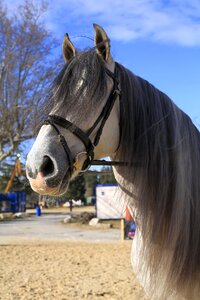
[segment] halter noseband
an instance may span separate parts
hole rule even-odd
[[[56,115],[49,115],[47,120],[44,121],[43,125],[50,125],[54,128],[57,133],[59,137],[60,142],[67,156],[69,163],[69,171],[72,175],[73,170],[77,168],[76,163],[77,165],[76,159],[77,155],[74,159],[72,154],[64,137],[56,125],[68,130],[75,135],[81,140],[85,147],[86,151],[84,153],[88,156],[82,166],[82,172],[86,171],[91,165],[124,165],[125,163],[117,161],[94,160],[94,149],[98,144],[105,124],[111,112],[117,97],[121,95],[121,92],[119,88],[119,82],[117,78],[117,71],[115,65],[115,71],[113,74],[110,70],[106,69],[107,75],[113,79],[113,87],[111,92],[104,107],[103,108],[101,113],[97,119],[91,127],[85,132],[78,127],[74,124],[60,116]],[[89,137],[98,125],[100,122],[100,125],[98,129],[93,143]]]

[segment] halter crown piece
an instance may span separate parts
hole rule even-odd
[[[92,126],[85,132],[78,127],[74,124],[60,116],[56,115],[49,115],[47,120],[44,121],[43,125],[50,125],[54,128],[57,133],[59,137],[60,142],[66,154],[69,164],[69,171],[71,175],[74,169],[77,170],[78,168],[77,156],[73,158],[71,151],[64,137],[61,133],[57,126],[57,125],[68,130],[79,138],[85,147],[86,151],[78,154],[86,153],[87,157],[80,171],[81,172],[87,171],[91,165],[106,165],[110,166],[115,165],[125,165],[125,162],[116,161],[94,160],[94,149],[98,144],[105,124],[111,112],[117,97],[121,95],[121,91],[119,88],[119,82],[117,78],[117,69],[115,65],[115,71],[113,74],[110,70],[106,69],[107,75],[113,79],[113,88],[99,116]],[[99,123],[100,124],[93,142],[91,141],[90,136]]]

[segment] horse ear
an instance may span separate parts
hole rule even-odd
[[[64,37],[63,43],[62,46],[62,51],[65,62],[69,61],[70,59],[76,55],[76,50],[74,46],[69,38],[69,35],[66,33]]]
[[[110,56],[110,40],[107,35],[103,28],[100,26],[96,24],[93,24],[95,32],[94,43],[97,53],[101,55],[105,61],[109,61],[108,60]]]

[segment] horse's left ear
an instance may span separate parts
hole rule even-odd
[[[62,46],[62,51],[65,62],[69,61],[70,59],[76,55],[76,50],[70,39],[68,34],[66,33],[64,37],[63,43]]]
[[[101,55],[105,61],[109,61],[108,60],[110,56],[110,40],[107,35],[103,28],[100,26],[96,24],[93,24],[95,32],[94,43],[97,53]]]

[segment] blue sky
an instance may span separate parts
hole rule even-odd
[[[76,37],[83,35],[93,38],[93,29],[92,24],[97,23],[105,28],[111,40],[111,44],[112,54],[115,60],[121,63],[138,75],[148,80],[158,88],[170,96],[177,105],[188,114],[196,124],[200,123],[200,0],[194,0],[100,0],[57,0],[50,5],[50,9],[45,18],[46,26],[62,41],[63,33],[68,32],[72,40],[77,47],[83,48],[87,46],[93,46],[93,42],[87,39]]]
[[[44,16],[45,23],[48,29],[62,42],[63,35],[68,32],[74,44],[79,48],[92,47],[93,43],[90,39],[78,38],[83,35],[88,37],[93,38],[93,28],[92,24],[96,23],[104,27],[111,40],[111,44],[112,54],[115,60],[121,63],[138,75],[146,79],[168,95],[172,100],[192,118],[194,122],[200,122],[200,0],[92,0],[57,0],[50,2],[48,11]],[[11,3],[9,8],[13,9],[14,5],[23,2],[22,0],[6,0],[7,4]],[[34,3],[40,3],[40,0],[35,0]]]
[[[93,43],[90,39],[80,38],[82,35],[93,38],[93,22],[101,25],[106,31],[111,40],[111,47],[113,58],[130,69],[134,73],[144,78],[164,92],[184,111],[190,116],[195,124],[200,128],[200,94],[200,0],[194,0],[95,0],[57,0],[55,1],[50,1],[49,11],[44,15],[45,24],[61,42],[64,34],[68,32],[74,44],[80,48],[89,47],[93,47]],[[6,4],[13,3],[9,7],[13,9],[15,4],[21,2],[21,0],[7,0]],[[34,1],[36,4],[40,1]]]

